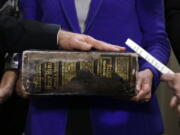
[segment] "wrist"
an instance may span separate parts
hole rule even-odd
[[[57,45],[59,48],[60,44],[59,46],[60,41],[59,38],[61,30],[62,29],[59,29],[57,35]]]
[[[61,43],[62,37],[64,30],[60,29],[59,30],[57,34],[57,44],[59,49],[63,49]]]

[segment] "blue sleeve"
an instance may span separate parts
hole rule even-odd
[[[38,0],[20,0],[20,8],[22,12],[23,18],[28,19],[36,20],[41,21],[42,14],[40,6],[38,2]]]
[[[168,62],[170,54],[170,45],[166,32],[165,28],[164,15],[164,5],[163,1],[165,0],[136,0],[136,5],[137,13],[139,20],[140,25],[143,35],[143,39],[142,43],[144,47],[144,49],[148,51],[149,53],[155,57],[160,61],[165,64]],[[149,69],[153,72],[154,78],[153,76],[153,81],[152,92],[154,92],[158,85],[160,81],[160,72],[156,70],[153,66],[144,60],[142,59],[141,58],[139,62],[140,66],[140,70]]]

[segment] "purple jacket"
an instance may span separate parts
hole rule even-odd
[[[125,42],[127,38],[131,38],[138,43],[150,53],[162,62],[167,63],[169,56],[170,48],[165,29],[163,10],[163,0],[92,0],[86,23],[86,29],[84,33],[92,36],[97,39],[111,43],[127,47],[124,42]],[[159,135],[163,133],[163,126],[161,117],[156,97],[157,96],[153,95],[151,102],[142,104],[128,101],[124,101],[105,99],[92,98],[88,99],[90,104],[90,115],[93,131],[93,135]],[[64,135],[67,119],[68,105],[63,105],[70,103],[70,99],[53,99],[43,100],[33,99],[30,107],[27,127],[28,135]],[[21,7],[25,18],[38,20],[43,22],[59,24],[61,25],[63,29],[75,32],[80,33],[80,28],[78,22],[74,4],[74,0],[21,0]],[[153,91],[156,89],[159,83],[159,79],[160,73],[148,63],[141,59],[139,62],[141,70],[148,68],[154,73],[153,83]],[[127,51],[131,51],[128,47]]]

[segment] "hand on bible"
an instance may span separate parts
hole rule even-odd
[[[152,86],[153,72],[152,74],[151,70],[147,69],[144,70],[137,73],[136,81],[137,80],[136,84],[137,96],[132,99],[136,101],[148,102],[151,98],[151,90]]]
[[[176,73],[174,74],[168,74],[162,75],[161,79],[162,81],[166,81],[167,82],[169,87],[173,90],[173,97],[171,99],[170,103],[170,107],[177,109],[177,110],[180,114],[180,73]]]
[[[12,95],[15,84],[17,78],[17,74],[13,71],[9,71],[5,72],[1,80],[0,87],[0,104],[1,104],[5,101]]]
[[[120,51],[122,52],[126,50],[124,49],[126,48],[115,45],[109,44],[102,41],[97,40],[92,37],[87,35],[74,33],[65,31],[64,30],[60,30],[59,34],[58,35],[58,43],[60,44],[60,48],[67,50],[73,50],[90,51],[92,49],[96,49],[102,51]]]

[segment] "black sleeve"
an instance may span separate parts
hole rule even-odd
[[[172,45],[172,47],[177,58],[180,64],[180,54],[179,56],[180,52],[180,0],[166,0],[166,17],[167,31],[169,35],[170,40]]]
[[[43,24],[35,21],[25,20],[18,20],[14,18],[7,16],[0,16],[0,45],[2,50],[3,48],[3,52],[20,52],[27,49],[48,49],[53,50],[58,49],[57,42],[57,34],[60,27],[61,26],[48,24]]]

